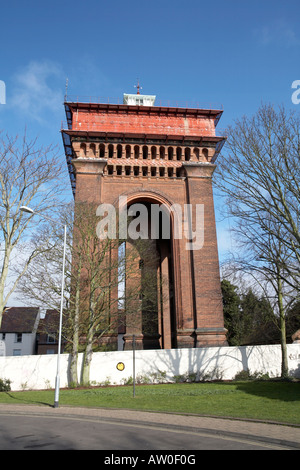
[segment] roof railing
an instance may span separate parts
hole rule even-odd
[[[185,101],[165,100],[161,100],[156,98],[155,102],[153,106],[154,107],[179,108],[190,109],[223,110],[223,106],[219,103],[208,103],[193,101]],[[116,98],[100,96],[81,96],[72,95],[68,96],[65,96],[65,103],[73,103],[96,104],[110,104],[123,105],[123,96],[121,99],[120,97]]]

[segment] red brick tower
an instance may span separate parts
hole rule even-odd
[[[142,329],[138,332],[127,323],[125,338],[125,349],[129,347],[132,334],[138,334],[139,347],[160,347],[164,349],[186,347],[219,346],[226,344],[226,332],[224,326],[212,186],[212,175],[215,168],[215,160],[224,141],[223,137],[216,136],[215,129],[222,114],[221,110],[162,106],[155,105],[155,96],[141,95],[124,95],[123,104],[115,104],[100,102],[82,102],[66,100],[65,105],[68,126],[62,133],[75,201],[89,201],[97,204],[106,203],[115,204],[120,195],[127,196],[128,205],[138,202],[163,205],[168,209],[176,205],[183,210],[188,204],[194,211],[197,205],[204,209],[204,228],[200,249],[187,249],[187,240],[183,237],[175,238],[173,226],[170,241],[158,241],[159,269],[168,281],[162,307],[157,311],[158,339],[157,344],[145,342]],[[193,215],[192,221],[194,233],[196,219]]]

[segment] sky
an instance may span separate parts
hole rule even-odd
[[[0,81],[0,130],[11,135],[23,135],[25,128],[29,137],[36,137],[41,145],[57,144],[64,159],[64,153],[60,131],[65,117],[63,103],[67,85],[67,96],[83,98],[92,97],[122,101],[123,93],[135,93],[138,78],[142,88],[141,93],[156,95],[157,102],[184,103],[198,103],[204,107],[222,107],[223,115],[218,125],[218,135],[243,115],[252,115],[264,101],[292,108],[298,112],[297,105],[292,102],[292,83],[300,78],[300,21],[300,0],[251,0],[216,0],[209,2],[200,0],[104,1],[100,0],[64,1],[9,0],[2,3],[0,10]],[[225,256],[232,243],[228,230],[231,221],[223,221],[226,208],[222,199],[216,197],[216,216],[220,260]],[[5,85],[5,104],[3,97],[3,81]]]

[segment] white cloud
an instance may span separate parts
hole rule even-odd
[[[285,20],[281,19],[271,22],[271,23],[260,28],[254,30],[254,34],[257,39],[259,43],[265,46],[274,45],[281,45],[286,47],[299,46],[300,44],[300,40],[294,30],[292,25]]]
[[[18,107],[18,110],[39,121],[46,121],[48,117],[44,112],[60,113],[62,108],[64,84],[65,77],[61,68],[58,64],[50,61],[36,62],[38,61],[32,61],[25,67],[19,70],[14,78],[15,86],[11,101],[12,105]]]

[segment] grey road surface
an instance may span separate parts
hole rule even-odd
[[[165,427],[160,424],[139,422],[132,420],[131,422],[94,416],[81,416],[62,414],[31,414],[30,410],[15,414],[11,412],[6,414],[4,409],[0,415],[0,450],[86,450],[123,451],[136,450],[155,451],[174,450],[178,453],[189,451],[210,450],[279,450],[289,449],[289,445],[282,445],[275,442],[264,442],[254,437],[250,438],[239,434],[221,434],[201,429],[172,426]],[[101,458],[112,458],[110,452],[105,452]]]

